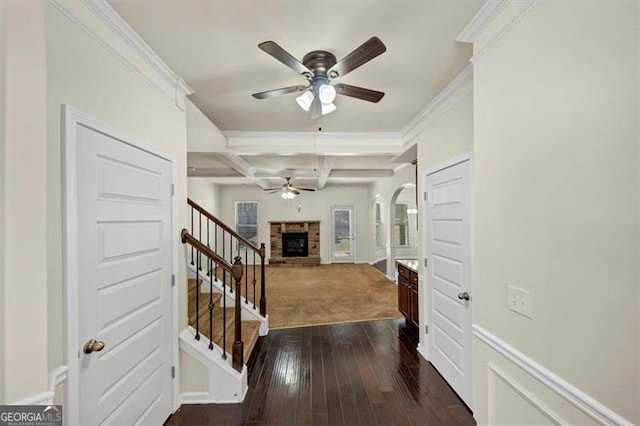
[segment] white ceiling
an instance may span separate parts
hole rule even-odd
[[[456,37],[483,4],[485,0],[324,2],[316,1],[191,1],[110,1],[111,5],[165,62],[196,91],[190,98],[222,132],[315,132],[320,126],[324,132],[399,133],[467,64],[472,52],[470,45],[455,42]],[[224,184],[257,183],[264,187],[279,181],[268,176],[306,176],[306,181],[295,181],[301,185],[323,186],[318,166],[325,165],[326,184],[370,182],[376,176],[385,176],[400,165],[389,160],[402,152],[360,156],[360,150],[356,145],[351,152],[343,150],[338,157],[329,152],[287,156],[263,146],[259,155],[244,151],[238,158],[248,167],[234,167],[224,155],[189,155],[190,175],[210,176],[213,181]],[[252,93],[304,83],[305,79],[256,47],[261,42],[272,39],[299,60],[309,51],[321,49],[333,52],[339,60],[372,36],[378,36],[387,46],[386,52],[340,79],[342,82],[385,92],[385,96],[377,105],[340,95],[336,101],[337,111],[314,122],[295,102],[295,93],[263,100],[253,99]],[[369,170],[350,175],[339,170]],[[243,178],[250,169],[251,179]]]

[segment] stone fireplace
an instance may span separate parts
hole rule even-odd
[[[320,264],[320,221],[270,221],[270,230],[271,256],[269,259],[269,264],[282,266],[291,265],[298,265],[311,266]]]

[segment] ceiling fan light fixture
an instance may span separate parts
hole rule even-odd
[[[296,195],[292,190],[288,189],[284,191],[283,191],[281,195],[282,198],[286,200],[290,200],[296,197]]]
[[[326,115],[336,110],[338,108],[332,103],[322,103],[322,115]]]
[[[296,98],[296,100],[298,104],[303,110],[308,112],[312,103],[314,99],[314,95],[311,91],[307,90],[303,94]]]
[[[335,100],[336,96],[336,89],[332,86],[328,84],[324,84],[319,87],[318,94],[319,98],[323,105],[326,104],[331,104]]]

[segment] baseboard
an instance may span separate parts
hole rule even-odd
[[[587,394],[527,356],[504,341],[478,325],[473,325],[474,336],[480,340],[546,386],[551,390],[598,423],[603,424],[632,425],[632,423]]]
[[[421,343],[419,343],[416,348],[418,353],[426,360],[427,360],[428,362],[429,358],[427,354],[427,350],[425,346]]]
[[[179,395],[179,405],[188,404],[207,404],[216,403],[215,399],[210,397],[209,392],[184,392]]]

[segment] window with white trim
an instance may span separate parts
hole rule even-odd
[[[257,246],[258,244],[258,223],[257,219],[258,211],[258,203],[254,201],[237,201],[235,204],[235,226],[237,233]]]
[[[408,223],[408,203],[396,203],[394,213],[393,242],[395,246],[409,246]]]
[[[383,248],[384,244],[384,227],[382,207],[382,203],[376,201],[375,208],[375,228],[376,248]]]

